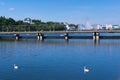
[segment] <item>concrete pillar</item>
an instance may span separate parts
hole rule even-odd
[[[14,34],[15,38],[15,40],[19,40],[19,34]]]
[[[68,33],[64,33],[65,39],[66,40],[70,39],[69,38],[68,35],[69,37]]]
[[[44,40],[44,35],[42,33],[38,33],[38,37],[37,35],[38,40],[42,40],[40,41]]]
[[[99,40],[99,33],[95,32],[93,34],[93,40]]]
[[[96,40],[99,40],[99,33],[96,33]]]

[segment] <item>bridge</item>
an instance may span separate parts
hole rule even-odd
[[[5,32],[0,32],[0,34],[31,34],[44,33],[42,34],[49,33],[47,34],[56,33],[67,33],[65,32],[70,33],[95,33],[93,32],[100,33],[120,33],[120,30],[79,30],[77,31],[19,31]]]
[[[100,33],[120,33],[120,30],[81,30],[77,31],[19,31],[5,32],[0,32],[0,38],[1,40],[1,35],[13,34],[14,36],[13,35],[14,39],[19,40],[22,36],[19,35],[22,34],[36,34],[37,36],[35,37],[39,40],[43,40],[49,38],[56,39],[54,38],[59,39],[65,39],[66,40],[74,38],[82,38],[80,39],[85,38],[85,39],[88,38],[93,38],[95,40],[99,40],[100,38],[104,38],[104,36],[100,36]],[[75,33],[79,33],[77,34],[86,33],[91,33],[94,35],[92,36],[69,36],[69,34],[74,34]],[[63,36],[44,36],[44,34],[63,34]],[[107,36],[105,37],[114,38],[120,38],[120,34],[119,36]]]

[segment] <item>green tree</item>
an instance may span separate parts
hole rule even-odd
[[[63,23],[57,22],[51,22],[53,21],[46,22],[42,22],[42,21],[37,19],[25,18],[24,20],[20,20],[16,21],[12,18],[6,18],[5,16],[1,16],[0,19],[0,31],[40,31],[43,30],[48,31],[52,30],[50,31],[59,30],[64,30],[65,25]],[[73,24],[72,24],[70,25],[75,25]]]

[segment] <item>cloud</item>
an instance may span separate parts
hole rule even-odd
[[[4,2],[0,2],[0,6],[4,6],[6,4]]]
[[[12,7],[8,9],[10,10],[8,11],[14,11],[16,9]]]

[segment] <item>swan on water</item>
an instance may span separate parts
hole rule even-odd
[[[84,72],[89,72],[89,69],[86,68],[86,66],[84,66]]]
[[[15,63],[14,65],[14,69],[18,69],[18,67]]]

